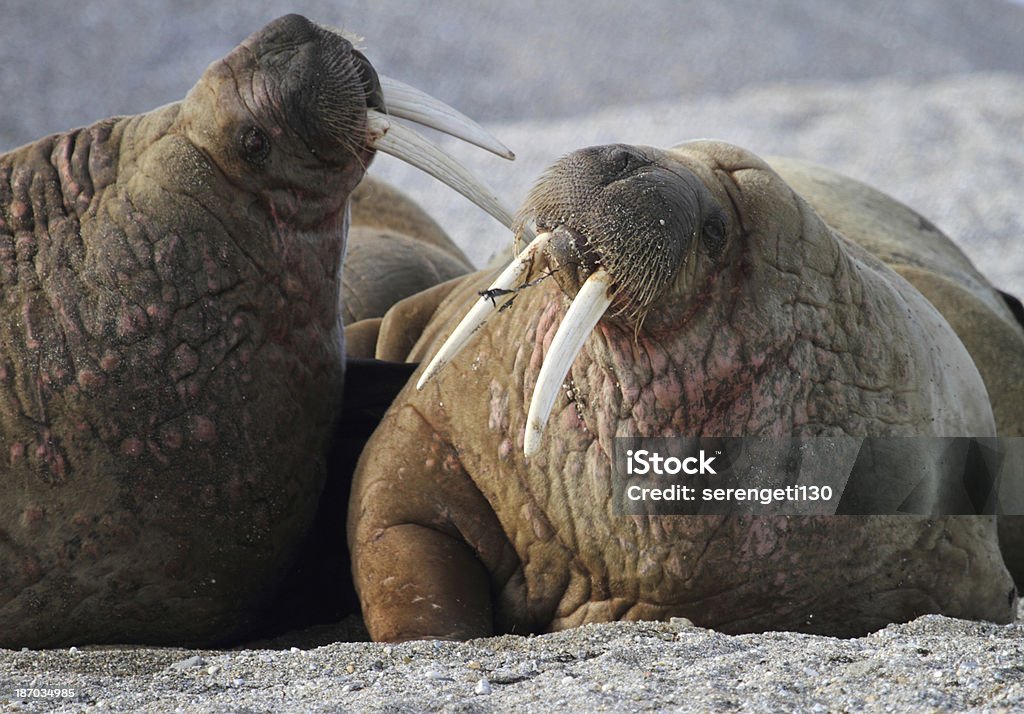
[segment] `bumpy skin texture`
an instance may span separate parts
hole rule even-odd
[[[704,218],[720,209],[726,221],[725,242],[700,234],[700,219],[681,253],[691,255],[667,288],[651,300],[639,331],[626,304],[619,317],[605,315],[571,367],[571,390],[557,402],[538,454],[527,460],[522,452],[527,407],[542,359],[580,277],[569,272],[519,293],[513,308],[492,318],[462,353],[420,393],[410,385],[395,402],[362,456],[350,504],[349,533],[356,582],[368,627],[375,639],[462,638],[506,631],[542,631],[613,619],[655,619],[680,615],[732,633],[780,628],[851,636],[928,612],[1006,622],[1014,613],[1014,587],[999,555],[994,520],[987,517],[623,517],[612,513],[610,466],[613,437],[679,435],[992,435],[995,427],[984,385],[966,349],[932,305],[880,261],[837,233],[764,162],[739,148],[712,142],[694,142],[665,153],[643,148],[601,157],[619,168],[602,184],[627,197],[675,174],[690,190],[665,194]],[[380,357],[422,359],[434,351],[491,276],[478,275],[451,289],[409,355],[378,350]],[[643,222],[634,213],[627,231],[636,233]],[[570,219],[537,215],[552,227]],[[591,205],[569,212],[579,221]],[[563,257],[555,252],[534,269]],[[401,302],[395,312],[416,312]]]
[[[343,342],[338,303],[349,197],[372,157],[365,134],[366,106],[374,100],[374,74],[346,40],[296,15],[269,24],[208,70],[183,101],[140,116],[113,119],[36,142],[0,157],[0,498],[0,646],[13,647],[120,641],[210,643],[241,633],[272,589],[312,519],[324,477],[324,452],[341,395]]]
[[[999,293],[974,267],[963,253],[933,224],[904,205],[868,186],[824,168],[793,159],[772,157],[769,162],[788,184],[810,203],[828,224],[881,259],[922,293],[943,315],[966,346],[986,384],[999,435],[1024,437],[1024,330]]]
[[[882,259],[923,294],[946,318],[968,350],[986,384],[999,436],[1024,437],[1024,326],[1008,307],[1004,299],[974,267],[958,248],[931,223],[908,208],[870,187],[821,167],[786,158],[771,158],[771,164],[789,184],[811,203],[826,222]],[[999,520],[999,537],[1004,559],[1019,589],[1024,588],[1024,516],[1002,516]]]

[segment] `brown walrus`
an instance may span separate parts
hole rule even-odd
[[[397,116],[428,124],[507,156],[507,150],[454,110],[396,81],[381,77],[343,35],[292,14],[267,25],[206,71],[184,100],[138,116],[116,118],[45,138],[0,156],[0,528],[0,647],[116,642],[206,644],[230,640],[247,630],[273,595],[312,521],[324,483],[325,457],[343,392],[344,352],[340,297],[350,197],[378,149],[426,167],[500,217],[503,210],[467,173],[391,118]]]
[[[781,629],[851,636],[926,613],[1007,622],[1015,612],[1015,587],[999,553],[994,516],[676,517],[619,515],[612,510],[612,456],[618,436],[991,436],[997,432],[992,406],[976,361],[948,322],[918,290],[855,241],[875,234],[889,260],[949,281],[981,304],[1009,346],[1022,340],[1019,326],[991,290],[961,269],[947,239],[906,208],[861,184],[794,163],[780,174],[752,153],[718,142],[693,142],[668,150],[620,145],[579,150],[562,159],[539,180],[521,213],[541,234],[505,272],[455,280],[397,304],[380,325],[375,354],[382,359],[433,360],[397,398],[361,456],[349,508],[349,537],[355,580],[369,632],[378,640],[475,637],[500,632],[540,632],[597,621],[681,617],[732,633]],[[1020,390],[1020,353],[1009,353],[1005,387]],[[931,234],[932,244],[897,247],[907,231]],[[939,469],[926,479],[957,478],[959,473]],[[455,326],[468,304],[475,305],[461,325]]]

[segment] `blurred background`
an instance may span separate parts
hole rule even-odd
[[[948,233],[999,287],[1024,296],[1024,86],[1024,5],[1006,0],[868,0],[823,3],[817,0],[589,2],[430,0],[239,1],[155,0],[139,4],[106,0],[4,0],[0,8],[0,150],[111,115],[140,112],[182,98],[206,66],[273,17],[292,11],[363,36],[364,51],[379,71],[426,90],[477,119],[504,140],[519,156],[512,164],[444,139],[438,141],[489,182],[509,204],[518,205],[538,172],[562,154],[585,145],[619,141],[667,146],[690,138],[711,137],[737,143],[762,154],[790,154],[821,163],[878,186],[923,213]],[[378,157],[372,169],[416,197],[479,264],[509,239],[507,231],[451,191],[386,157]]]

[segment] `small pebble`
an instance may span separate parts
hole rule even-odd
[[[77,654],[79,651],[77,647],[75,646],[71,646],[68,651],[71,654]]]
[[[506,667],[502,667],[491,672],[491,679],[500,684],[508,684],[517,682],[522,680],[522,677],[520,676],[514,671]]]
[[[290,648],[290,652],[295,653],[297,653],[303,651],[299,648],[294,646]]]
[[[475,660],[470,660],[467,664],[468,669],[477,670],[481,669],[481,666],[479,662]]]
[[[174,663],[170,665],[170,668],[181,671],[186,669],[203,667],[206,663],[200,656],[196,655]]]
[[[213,675],[217,674],[221,671],[221,667],[218,665],[213,665],[207,668],[207,672],[209,675]]]
[[[485,677],[479,680],[476,685],[474,689],[475,694],[480,695],[487,695],[491,694],[492,690],[491,686],[487,678]]]

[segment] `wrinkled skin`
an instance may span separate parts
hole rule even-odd
[[[576,169],[548,173],[528,200],[527,215],[563,237],[542,255],[530,278],[557,264],[569,267],[517,295],[513,308],[492,316],[460,355],[418,393],[411,384],[397,399],[362,455],[350,503],[349,534],[355,580],[369,631],[375,639],[466,638],[500,632],[544,632],[596,621],[682,617],[729,632],[784,629],[852,636],[927,613],[1005,622],[1013,617],[1016,592],[999,553],[993,517],[623,517],[611,512],[610,459],[613,437],[676,435],[992,435],[996,427],[982,377],[960,340],[927,299],[878,260],[834,231],[824,204],[825,221],[764,162],[742,149],[712,142],[693,142],[667,152],[621,146],[575,153]],[[595,264],[631,266],[646,253],[629,241],[660,218],[645,212],[643,196],[653,187],[675,214],[647,234],[664,264],[632,273],[575,360],[537,455],[523,456],[527,406],[546,351],[572,297]],[[387,359],[423,360],[432,354],[492,276],[476,275],[399,303],[381,324],[376,354]],[[892,201],[862,208],[883,232]],[[411,349],[402,327],[408,321],[422,337]],[[613,240],[590,234],[596,225],[607,234],[626,226]]]
[[[344,324],[381,317],[397,301],[448,280],[471,272],[473,268],[469,260],[440,227],[416,204],[392,187],[368,176],[354,192],[352,199],[352,224],[348,237],[343,284],[342,311]],[[374,355],[360,353],[360,346],[348,339],[347,351],[351,355],[369,357]]]
[[[350,575],[350,562],[344,550],[344,525],[351,479],[359,455],[390,404],[411,375],[414,365],[374,361],[375,345],[382,315],[397,301],[448,278],[470,272],[469,262],[447,235],[414,201],[393,187],[368,175],[356,188],[350,200],[351,218],[342,285],[341,317],[345,325],[346,375],[343,404],[328,458],[328,477],[312,527],[298,550],[280,593],[260,620],[259,636],[275,635],[343,618],[359,610]]]
[[[119,641],[212,643],[243,633],[270,593],[312,519],[324,479],[324,456],[341,395],[344,359],[339,299],[349,197],[373,155],[365,135],[366,109],[379,103],[374,72],[347,40],[296,15],[269,24],[208,70],[183,101],[137,116],[113,119],[35,142],[0,157],[0,468],[0,647]]]
[[[962,252],[928,220],[867,186],[823,168],[786,158],[771,158],[771,164],[795,190],[810,202],[827,223],[876,255],[919,290],[938,309],[966,346],[985,383],[999,436],[1024,437],[1024,310],[1017,299],[997,291],[974,267]],[[1004,559],[1019,589],[1024,588],[1024,516],[1002,516],[998,524],[1000,544]]]

